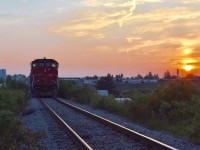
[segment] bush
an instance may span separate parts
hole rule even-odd
[[[39,139],[42,137],[42,133],[37,133],[30,130],[25,127],[18,117],[18,116],[24,109],[28,102],[26,98],[27,92],[26,88],[16,86],[10,87],[11,85],[8,86],[3,88],[0,88],[0,149],[21,149],[22,147],[28,149],[26,148],[32,149],[37,148],[37,149],[42,147],[38,144]]]
[[[24,81],[10,80],[11,81],[7,82],[7,87],[10,89],[15,89],[22,90],[26,92],[27,92],[29,87],[28,88],[28,84]]]
[[[177,82],[172,82],[168,84],[163,88],[157,89],[158,90],[164,90],[160,92],[163,94],[161,95],[157,95],[162,97],[159,98],[165,99],[163,100],[171,102],[176,101],[183,101],[187,102],[187,101],[191,100],[192,96],[197,95],[199,94],[199,90],[194,86],[194,84],[188,81],[175,81]]]
[[[26,95],[24,91],[18,90],[1,89],[0,90],[0,110],[4,109],[5,110],[9,110],[15,113],[19,114],[24,108],[27,104],[28,101],[27,100],[25,97],[25,95]]]
[[[21,147],[28,148],[41,148],[41,147],[38,143],[38,139],[43,136],[42,135],[41,133],[37,133],[25,128],[21,121],[10,111],[6,110],[2,110],[1,112],[0,110],[0,149],[20,149]]]
[[[78,93],[76,93],[78,89],[78,88],[75,83],[74,81],[60,81],[59,84],[59,96],[65,98],[71,98]]]
[[[132,114],[134,119],[147,125],[152,128],[163,129],[167,130],[179,136],[183,136],[195,142],[200,143],[200,137],[195,132],[199,130],[198,123],[200,120],[199,113],[200,115],[200,96],[199,91],[194,84],[188,81],[175,81],[169,83],[162,87],[160,87],[152,92],[146,95],[141,97],[141,101],[137,101],[134,105],[135,108]]]

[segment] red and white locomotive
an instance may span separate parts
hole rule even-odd
[[[58,71],[59,63],[53,59],[48,59],[45,58],[41,59],[35,59],[35,60],[31,62],[30,83],[30,90],[33,96],[37,97],[44,96],[57,96],[59,88],[58,73]]]

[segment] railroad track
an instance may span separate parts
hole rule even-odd
[[[144,149],[175,150],[175,148],[165,144],[146,136],[127,128],[106,119],[79,108],[68,103],[59,98],[54,99],[41,99],[41,101],[48,110],[56,119],[67,131],[73,138],[79,146],[83,149],[139,149]]]
[[[70,135],[71,139],[76,143],[77,147],[77,149],[92,150],[92,148],[77,134],[63,119],[52,109],[41,99],[40,100],[43,105],[47,110],[64,129],[66,133]]]

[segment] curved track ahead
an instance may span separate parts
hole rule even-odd
[[[56,99],[56,101],[53,99],[42,99],[42,102],[47,105],[46,107],[49,111],[52,110],[54,111],[54,116],[57,116],[57,118],[62,118],[65,125],[67,121],[68,126],[72,126],[72,128],[78,132],[80,136],[79,137],[77,133],[76,134],[78,138],[82,142],[78,142],[81,147],[85,149],[93,149],[91,148],[98,149],[168,149],[176,149],[172,147],[160,142],[146,136],[124,127],[120,125],[113,122],[91,113],[72,105],[67,103],[61,99]],[[73,136],[75,140],[76,136]],[[82,146],[80,143],[84,144]]]

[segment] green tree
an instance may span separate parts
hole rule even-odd
[[[154,77],[151,71],[143,78],[148,79],[154,79]]]
[[[3,82],[3,79],[1,77],[0,79],[0,84],[4,83]]]
[[[120,74],[115,76],[116,83],[117,82],[122,82],[123,74],[122,73]]]
[[[40,143],[39,145],[39,140],[43,135],[43,133],[37,133],[30,130],[26,128],[23,124],[12,112],[8,110],[3,110],[5,111],[0,111],[0,149],[11,149],[9,150],[21,149],[22,147],[22,146],[26,149],[40,149],[41,147]]]
[[[12,76],[11,75],[7,75],[6,79],[6,83],[8,83],[12,80]]]
[[[77,92],[78,88],[75,82],[73,81],[66,81],[62,80],[60,81],[59,82],[59,96],[65,98],[71,98],[75,96],[76,94],[77,96]]]
[[[187,79],[193,79],[194,75],[191,73],[188,74],[184,77]]]
[[[172,79],[171,73],[167,70],[164,74],[164,79]]]
[[[114,86],[113,76],[112,75],[108,73],[107,76],[103,77],[101,77],[99,81],[97,83],[97,89],[102,90],[106,90],[110,92],[108,93],[114,93],[115,85]]]
[[[140,73],[139,75],[138,73],[137,78],[142,79],[143,79],[143,77]]]

